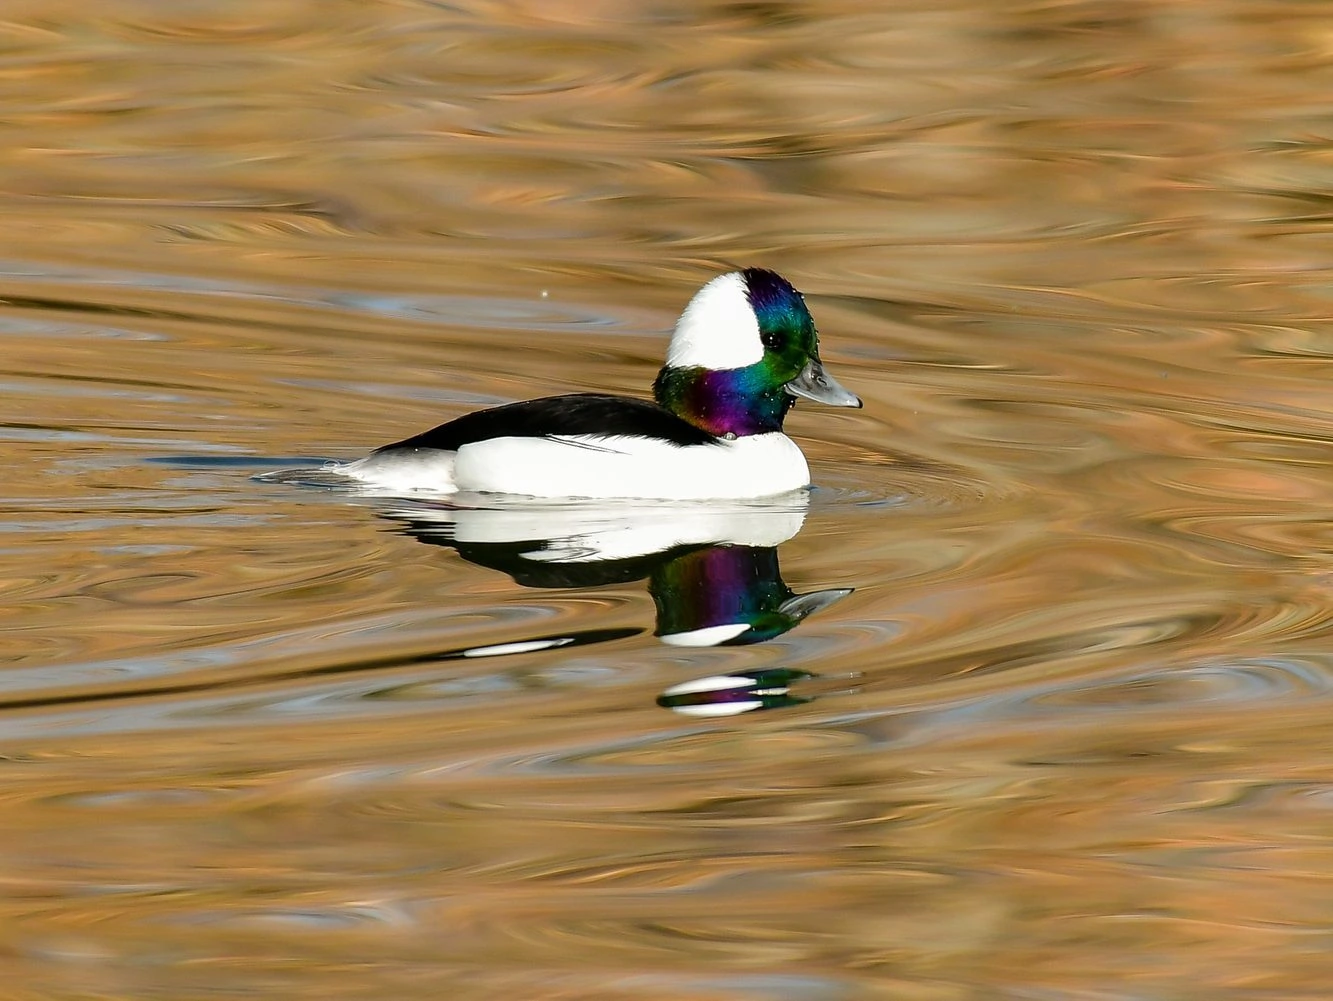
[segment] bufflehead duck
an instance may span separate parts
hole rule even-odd
[[[799,490],[811,482],[806,461],[798,446],[782,433],[783,418],[799,397],[839,407],[861,407],[861,400],[826,373],[819,358],[816,327],[801,293],[777,273],[756,267],[715,277],[694,296],[679,319],[654,386],[654,401],[599,394],[572,394],[510,404],[468,414],[423,433],[377,449],[367,457],[327,470],[355,479],[377,491],[486,492],[545,497],[695,499],[766,497]]]

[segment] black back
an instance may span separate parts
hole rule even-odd
[[[657,438],[682,446],[715,443],[717,438],[652,402],[634,398],[595,394],[571,394],[514,403],[467,414],[410,438],[376,449],[376,453],[402,449],[429,449],[456,451],[466,444],[502,437],[549,437],[559,435],[611,435]]]

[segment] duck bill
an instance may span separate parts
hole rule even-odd
[[[862,407],[862,401],[828,374],[818,359],[812,357],[797,376],[785,385],[786,392],[794,396],[808,399],[831,406],[858,408]]]

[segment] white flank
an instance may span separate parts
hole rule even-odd
[[[764,352],[757,318],[748,300],[745,282],[741,272],[731,272],[711,280],[692,298],[678,321],[667,352],[666,365],[673,367],[699,367],[722,370],[746,367],[761,360]]]
[[[642,557],[684,545],[730,544],[752,546],[776,546],[795,536],[802,527],[808,496],[803,492],[784,499],[781,506],[768,507],[722,502],[697,502],[678,504],[609,500],[596,504],[559,505],[536,501],[492,507],[429,507],[387,512],[395,517],[438,524],[456,542],[490,544],[545,540],[545,547],[521,555],[534,564],[572,564]]]
[[[468,444],[458,451],[452,471],[455,489],[546,497],[619,498],[649,498],[671,500],[728,499],[768,497],[801,489],[809,484],[809,468],[799,448],[782,433],[774,432],[710,444],[684,447],[662,440],[627,436],[558,436],[550,438],[506,437]]]
[[[429,449],[374,454],[349,463],[328,467],[321,473],[347,477],[364,484],[364,492],[390,496],[423,493],[442,495],[465,491],[504,493],[546,498],[697,500],[764,498],[801,490],[809,484],[809,469],[801,450],[785,435],[775,432],[704,445],[680,446],[657,439],[628,436],[500,437],[466,445],[456,453]]]

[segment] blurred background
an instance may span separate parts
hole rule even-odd
[[[1333,7],[1294,0],[1045,0],[1007,3],[318,0],[8,0],[0,11],[0,426],[9,460],[0,542],[0,943],[0,994],[13,999],[845,999],[1146,1001],[1326,998],[1333,973],[1333,699],[1329,208],[1333,182]],[[355,456],[481,406],[573,390],[647,395],[676,315],[699,285],[724,269],[776,268],[807,294],[830,370],[867,404],[858,412],[799,408],[788,420],[816,479],[807,506],[735,513],[578,511],[525,520],[253,480],[254,473]],[[495,538],[585,553],[667,523],[680,545],[598,573],[540,573]],[[708,715],[681,687],[718,674],[739,677],[737,715]],[[681,647],[659,637],[733,620],[748,630],[732,646]]]

